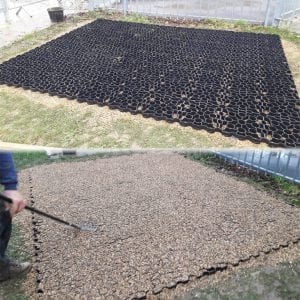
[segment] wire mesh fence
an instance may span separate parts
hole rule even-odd
[[[89,0],[0,0],[0,30],[1,32],[0,47],[7,45],[20,37],[20,36],[44,29],[51,25],[51,21],[49,17],[47,9],[53,7],[62,6],[64,9],[64,14],[67,16],[89,11]]]
[[[8,2],[8,6],[10,10],[12,10],[21,6],[25,7],[27,6],[31,6],[35,4],[42,3],[46,3],[48,7],[52,7],[59,6],[63,7],[67,12],[78,11],[87,10],[89,0],[3,0]]]
[[[28,11],[28,15],[31,15],[32,10],[33,12],[43,9],[46,7],[51,7],[60,6],[64,8],[66,14],[74,13],[79,12],[88,11],[90,3],[92,3],[92,0],[0,0],[0,14],[11,17],[17,13],[19,9],[24,9]]]
[[[219,19],[236,21],[237,20],[243,20],[254,23],[258,23],[268,25],[279,25],[280,20],[293,16],[300,10],[300,0],[226,0],[190,0],[186,1],[176,0],[0,0],[0,13],[7,15],[8,11],[20,6],[25,6],[32,5],[38,2],[44,2],[49,4],[49,6],[62,6],[67,13],[77,12],[89,10],[93,10],[99,8],[119,11],[125,14],[129,12],[155,16],[160,17],[189,18],[204,19]]]
[[[274,18],[273,25],[282,28],[288,29],[288,30],[300,33],[300,0],[288,0],[290,1],[279,0],[280,2],[278,3]]]
[[[8,21],[8,8],[9,8],[8,4],[8,0],[0,0],[0,20],[1,18],[1,17],[5,19],[5,21]]]
[[[288,15],[295,12],[296,10],[300,8],[300,0],[291,0],[285,1],[281,0],[280,3],[282,11],[282,16]]]
[[[232,163],[234,163],[256,171],[260,173],[277,175],[286,179],[293,182],[300,184],[300,150],[288,150],[290,151],[282,150],[248,150],[246,151],[213,151],[216,155]]]
[[[294,16],[300,9],[300,0],[292,0],[288,1],[282,0],[213,0],[209,1],[205,0],[191,0],[187,1],[173,0],[90,0],[90,9],[99,8],[114,10],[125,13],[135,13],[160,17],[184,18],[191,19],[219,19],[233,21],[242,20],[253,23],[276,26],[280,25],[280,20],[285,19],[289,16]]]
[[[231,20],[246,20],[250,22],[260,23],[264,23],[267,13],[267,9],[271,4],[274,6],[276,0],[213,0],[209,1],[205,0],[191,0],[187,1],[173,0],[121,0],[117,1],[99,0],[94,0],[96,6],[101,7],[108,8],[120,11],[150,15],[161,17],[168,16],[166,17],[196,18],[205,19],[209,18]]]

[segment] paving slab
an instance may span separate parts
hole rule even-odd
[[[245,183],[185,158],[177,154],[153,153],[151,154],[137,154],[82,162],[54,164],[36,167],[22,171],[20,175],[21,189],[34,206],[76,224],[90,223],[98,226],[97,232],[75,232],[69,228],[34,215],[22,214],[19,219],[28,236],[33,235],[27,242],[32,247],[35,260],[35,273],[28,279],[27,292],[33,298],[41,295],[58,299],[123,299],[142,298],[188,281],[193,276],[198,277],[209,271],[246,261],[299,241],[300,235],[300,209],[289,205]]]

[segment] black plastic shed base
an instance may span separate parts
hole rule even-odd
[[[265,142],[272,146],[294,147],[300,145],[300,101],[278,36],[274,35],[183,28],[151,25],[104,20],[97,20],[0,65],[0,83],[17,86],[68,98],[103,105],[161,120],[172,122],[176,121],[182,125],[213,132],[218,131],[227,136],[234,136],[240,139],[248,139],[254,142]]]

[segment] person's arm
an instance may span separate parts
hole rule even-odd
[[[6,152],[0,152],[0,184],[4,186],[4,190],[17,190],[17,186],[18,182],[17,175],[15,167],[12,156],[10,153]]]
[[[14,204],[5,204],[9,210],[12,217],[14,216],[24,208],[26,204],[26,200],[23,197],[17,190],[18,179],[15,167],[11,153],[7,152],[0,152],[0,184],[4,186],[4,190],[2,194],[12,199]]]

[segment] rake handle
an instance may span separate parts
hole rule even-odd
[[[25,209],[26,209],[33,212],[48,218],[60,223],[70,226],[77,229],[81,230],[82,229],[78,226],[74,224],[72,224],[61,219],[55,216],[49,214],[40,210],[27,205],[26,204]],[[13,203],[12,199],[9,198],[1,194],[0,195],[0,199],[6,202],[11,204]]]

